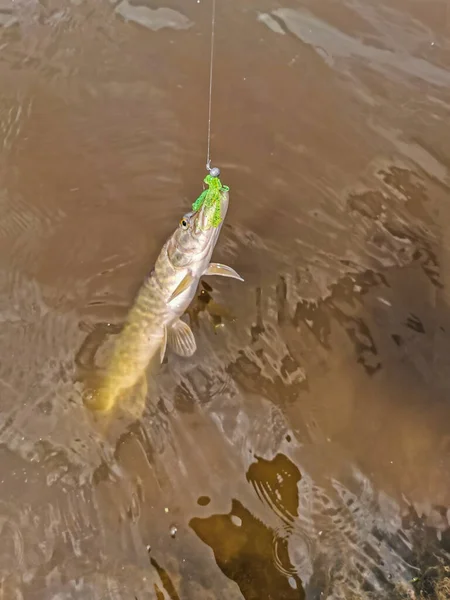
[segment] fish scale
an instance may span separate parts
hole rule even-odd
[[[210,263],[211,256],[217,242],[229,202],[229,188],[223,186],[218,178],[207,175],[204,181],[210,188],[204,191],[193,205],[191,212],[183,216],[178,227],[164,245],[158,257],[153,270],[143,283],[115,344],[109,362],[100,379],[100,385],[85,399],[91,408],[107,414],[122,401],[124,394],[140,387],[140,394],[132,407],[128,402],[128,408],[136,416],[140,416],[145,406],[146,392],[146,370],[156,355],[162,362],[168,345],[176,354],[187,357],[196,351],[196,342],[190,327],[180,319],[193,299],[202,276],[217,275],[243,280],[231,267],[217,263]]]

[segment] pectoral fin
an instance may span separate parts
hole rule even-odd
[[[162,342],[160,350],[160,360],[161,364],[163,362],[166,351],[168,335],[167,334],[167,327],[164,327],[164,330]]]
[[[245,281],[235,270],[228,266],[223,264],[217,263],[210,263],[204,274],[206,276],[210,275],[214,275],[228,277],[237,279],[241,281]]]
[[[186,357],[192,356],[196,350],[196,343],[194,335],[190,327],[179,318],[168,330],[168,343],[171,349],[178,355]]]
[[[172,294],[169,299],[169,303],[178,296],[185,291],[193,284],[194,280],[193,276],[189,272],[183,279],[181,282]]]

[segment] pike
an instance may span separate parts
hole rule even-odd
[[[140,386],[141,390],[141,401],[145,404],[147,388],[146,371],[153,358],[157,356],[161,364],[168,348],[183,357],[191,357],[196,351],[195,337],[189,325],[180,319],[194,298],[201,276],[215,275],[234,278],[243,281],[242,277],[232,268],[222,264],[209,262],[217,242],[229,204],[229,188],[221,184],[218,170],[214,169],[204,180],[208,187],[192,206],[192,211],[183,216],[177,228],[164,245],[151,272],[142,285],[114,347],[108,364],[99,386],[89,399],[89,406],[99,412],[108,413],[118,404],[124,393]]]

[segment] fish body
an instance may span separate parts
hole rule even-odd
[[[162,362],[168,345],[180,356],[191,356],[196,350],[195,338],[189,326],[180,319],[194,298],[201,277],[205,275],[221,275],[243,280],[233,269],[224,265],[209,262],[218,239],[228,207],[229,199],[228,188],[222,188],[219,195],[221,222],[217,224],[218,205],[205,203],[197,209],[183,216],[178,227],[164,245],[156,261],[154,268],[144,282],[127,317],[124,327],[117,340],[100,386],[90,400],[91,407],[102,412],[110,412],[125,392],[140,384],[144,386],[144,404],[146,388],[146,369],[155,356]]]

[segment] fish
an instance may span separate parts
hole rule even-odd
[[[140,414],[144,411],[147,394],[147,369],[154,359],[162,363],[168,348],[181,357],[191,357],[197,350],[195,337],[188,323],[181,319],[194,298],[201,278],[207,276],[222,276],[245,281],[234,269],[224,264],[211,262],[211,258],[219,237],[229,205],[229,188],[222,186],[214,202],[204,202],[195,210],[191,210],[182,217],[176,229],[163,246],[152,270],[142,284],[115,344],[98,388],[88,396],[89,408],[101,413],[110,413],[118,404],[126,392],[136,390],[136,396],[140,398],[141,406],[137,409]],[[216,222],[220,212],[220,223]]]

